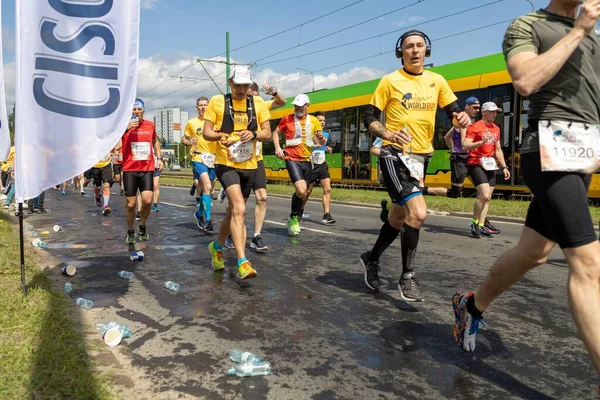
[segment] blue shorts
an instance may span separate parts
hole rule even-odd
[[[198,162],[194,161],[193,163],[192,161],[193,167],[193,179],[196,180],[200,180],[200,177],[202,173],[208,173],[210,181],[214,181],[216,178],[215,168],[209,168],[204,164],[202,162]]]
[[[160,169],[155,169],[153,173],[153,177],[159,177],[161,176],[161,172]]]

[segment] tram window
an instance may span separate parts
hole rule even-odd
[[[344,114],[343,110],[337,110],[325,113],[326,119],[326,124],[325,129],[330,135],[329,141],[329,145],[332,149],[332,153],[337,153],[341,152],[341,144],[342,134],[344,119]]]

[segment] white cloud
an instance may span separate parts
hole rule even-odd
[[[142,0],[141,3],[141,7],[145,9],[152,9],[156,8],[156,6],[159,0]]]
[[[12,31],[7,28],[2,28],[2,44],[3,52],[4,54],[15,51],[16,41],[15,37]]]
[[[392,20],[392,25],[396,26],[397,27],[401,27],[418,24],[420,22],[424,21],[425,19],[424,17],[418,16],[404,16],[400,18],[393,21]]]

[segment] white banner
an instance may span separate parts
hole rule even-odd
[[[11,146],[10,139],[6,104],[3,65],[2,38],[1,30],[0,33],[0,160],[7,160]],[[0,21],[1,19],[1,0],[0,2]]]
[[[140,0],[81,0],[76,2],[63,0],[35,0],[35,7],[30,0],[16,0],[16,49],[17,87],[16,91],[15,186],[17,203],[35,197],[43,191],[88,169],[109,152],[121,137],[130,118],[136,91],[139,41]]]

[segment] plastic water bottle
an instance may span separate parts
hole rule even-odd
[[[259,357],[252,353],[240,350],[235,349],[230,352],[230,359],[235,362],[240,363],[259,364],[263,362]]]
[[[70,282],[66,282],[64,288],[65,293],[71,293],[72,289],[72,284]]]
[[[117,273],[118,277],[129,280],[133,279],[135,277],[134,273],[126,271],[120,271]]]
[[[77,298],[76,300],[75,298],[75,303],[80,307],[86,309],[92,309],[94,304],[93,301],[82,298]]]
[[[167,281],[164,285],[166,288],[172,291],[178,292],[180,289],[180,285],[176,283],[171,281]]]
[[[253,376],[259,376],[268,375],[272,373],[272,369],[270,363],[266,362],[262,362],[258,364],[240,364],[236,365],[228,370],[228,375],[236,375],[240,377]]]
[[[107,323],[104,323],[96,324],[101,334],[102,334],[108,330],[116,327],[121,333],[123,338],[130,338],[132,334],[127,325],[119,324],[115,322],[111,322]]]

